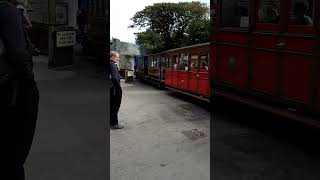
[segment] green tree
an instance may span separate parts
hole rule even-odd
[[[144,32],[137,33],[137,43],[152,52],[157,52],[174,48],[176,48],[197,43],[209,42],[210,25],[209,16],[209,9],[206,4],[203,4],[199,2],[182,2],[180,3],[157,3],[151,6],[147,6],[143,10],[136,13],[132,19],[133,23],[130,27],[133,28],[143,28],[147,30]]]
[[[164,41],[162,36],[161,35],[161,34],[148,30],[147,31],[139,33],[137,35],[136,43],[143,47],[143,48],[147,50],[147,53],[156,53],[160,51],[165,50]]]
[[[208,19],[200,19],[202,20],[194,21],[191,23],[187,32],[188,36],[187,41],[188,39],[188,45],[196,44],[201,43],[207,42],[209,41],[210,31],[210,20]]]

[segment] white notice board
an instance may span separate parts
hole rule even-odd
[[[56,46],[59,47],[65,47],[72,46],[76,45],[76,32],[74,31],[59,31],[61,32],[57,32],[56,41]]]

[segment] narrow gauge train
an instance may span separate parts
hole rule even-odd
[[[210,44],[199,45],[172,50],[159,54],[136,58],[141,59],[136,76],[148,79],[152,79],[167,87],[186,93],[203,97],[208,100],[213,98],[227,99],[262,109],[271,113],[320,128],[320,0],[211,0],[212,31],[210,40]],[[202,56],[210,51],[210,62],[203,57],[209,67],[209,78],[207,69],[202,67]],[[202,49],[195,53],[187,51],[193,49]],[[198,66],[194,66],[192,59],[196,59]],[[192,67],[196,67],[195,72]]]
[[[169,50],[158,54],[153,54],[146,56],[136,56],[136,77],[142,79],[152,82],[156,84],[160,87],[166,86],[164,87],[183,93],[200,98],[204,100],[209,101],[210,94],[209,67],[209,61],[210,43],[201,44],[190,46]]]

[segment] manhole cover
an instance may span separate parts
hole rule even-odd
[[[188,138],[192,140],[196,140],[203,137],[206,137],[206,134],[196,129],[192,129],[194,130],[182,131],[182,135],[183,134],[188,137]]]

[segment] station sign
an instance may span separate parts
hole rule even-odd
[[[59,47],[67,47],[76,45],[76,31],[59,31],[58,33],[57,31],[56,40],[56,46]]]
[[[133,77],[134,75],[134,71],[127,71],[127,76],[129,77]]]

